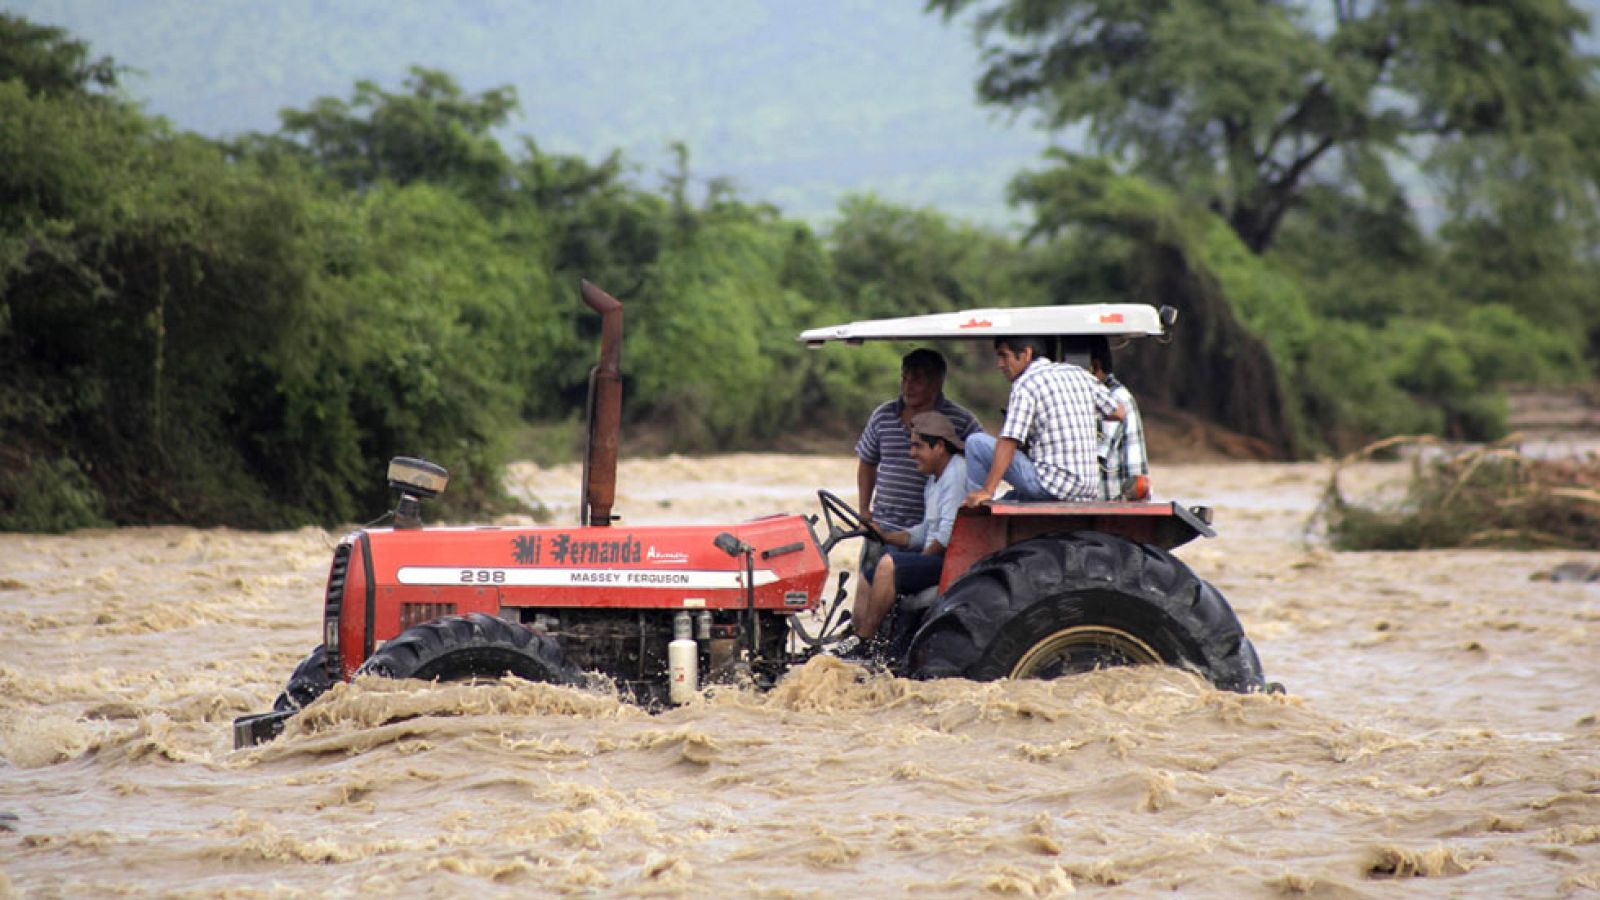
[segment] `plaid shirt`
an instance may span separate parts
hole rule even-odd
[[[1086,370],[1073,364],[1056,364],[1042,356],[1032,361],[1024,372],[1013,382],[1005,422],[999,437],[1014,439],[1023,445],[1036,470],[1041,485],[1055,497],[1065,500],[1098,500],[1101,487],[1098,454],[1101,419],[1114,413],[1118,406],[1108,390]]]
[[[1107,375],[1104,385],[1124,408],[1126,415],[1123,421],[1103,420],[1101,424],[1100,465],[1101,463],[1103,499],[1120,500],[1127,496],[1134,478],[1149,472],[1142,421],[1132,393],[1112,375]]]
[[[902,421],[903,399],[897,398],[879,406],[871,415],[854,449],[860,461],[878,467],[870,513],[875,521],[897,530],[910,530],[923,519],[925,512],[923,489],[929,477],[919,472],[909,454],[911,434]],[[946,415],[963,439],[984,430],[973,414],[940,395],[933,409]]]

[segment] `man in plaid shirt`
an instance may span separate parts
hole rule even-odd
[[[1102,500],[1147,500],[1150,495],[1149,470],[1142,422],[1133,394],[1114,376],[1110,342],[1105,336],[1096,336],[1090,343],[1090,372],[1108,389],[1125,411],[1124,421],[1106,420],[1101,423],[1101,441],[1099,454],[1102,476]]]
[[[1090,373],[1077,365],[1052,363],[1044,354],[1042,342],[1034,337],[1004,336],[995,340],[997,366],[1012,383],[1005,422],[998,438],[975,434],[966,440],[970,491],[964,505],[975,506],[992,499],[1002,479],[1012,486],[1014,499],[1092,501],[1099,499],[1102,489],[1098,456],[1100,421],[1105,418],[1122,419],[1123,411],[1107,389]]]

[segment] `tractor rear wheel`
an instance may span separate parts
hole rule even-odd
[[[445,681],[497,678],[509,674],[528,680],[567,684],[581,683],[581,673],[566,663],[561,647],[553,637],[487,614],[474,613],[461,616],[449,616],[416,625],[384,644],[360,668],[356,675],[371,674],[385,677]]]
[[[906,672],[917,678],[960,677],[983,681],[1005,678],[1050,678],[1121,665],[1166,664],[1191,670],[1221,689],[1250,693],[1265,687],[1258,656],[1223,595],[1166,550],[1094,531],[1033,538],[1010,546],[975,564],[931,611],[911,646]]]
[[[290,711],[302,709],[328,690],[332,682],[327,670],[325,650],[324,645],[319,645],[296,666],[282,691],[275,700],[273,707],[275,711]]]

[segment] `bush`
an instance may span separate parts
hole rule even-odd
[[[810,320],[818,306],[809,298],[783,284],[792,236],[788,231],[759,221],[705,221],[688,238],[665,251],[656,269],[656,290],[629,313],[629,336],[624,358],[637,390],[631,399],[643,416],[669,429],[673,445],[686,449],[724,449],[771,437],[795,425],[812,358],[795,339],[802,323]]]
[[[75,461],[65,457],[31,464],[24,463],[18,470],[0,471],[0,530],[8,531],[57,533],[109,524],[103,514],[103,501],[98,491]]]
[[[1346,452],[1367,443],[1373,436],[1412,432],[1433,433],[1443,430],[1444,416],[1436,409],[1426,406],[1397,384],[1388,361],[1387,340],[1382,332],[1361,324],[1334,320],[1321,324],[1317,339],[1307,349],[1297,387],[1302,398],[1306,420],[1314,425],[1325,446]]]

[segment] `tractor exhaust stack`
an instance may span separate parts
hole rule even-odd
[[[616,517],[612,515],[615,493],[621,411],[622,387],[620,360],[623,330],[623,304],[588,281],[581,281],[582,300],[601,316],[602,325],[599,363],[591,369],[586,414],[587,430],[580,504],[581,524],[587,526],[609,526]]]

